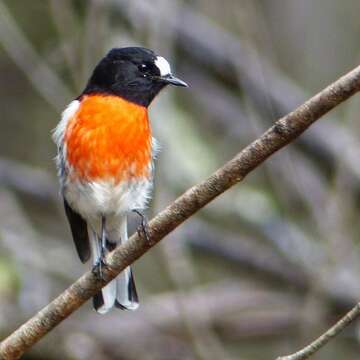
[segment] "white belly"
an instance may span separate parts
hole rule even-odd
[[[145,209],[150,196],[152,185],[152,180],[132,181],[124,181],[117,184],[110,180],[108,181],[101,181],[82,183],[78,181],[67,181],[64,185],[63,192],[64,196],[71,207],[85,218],[89,220],[103,216],[121,216],[135,209]]]

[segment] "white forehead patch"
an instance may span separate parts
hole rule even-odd
[[[169,64],[167,60],[164,58],[158,55],[154,62],[155,64],[158,68],[160,72],[160,75],[163,76],[171,74],[171,69]]]

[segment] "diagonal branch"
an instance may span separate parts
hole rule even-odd
[[[319,350],[328,343],[331,339],[335,337],[360,316],[360,303],[357,303],[351,310],[334,325],[319,337],[311,343],[302,349],[295,353],[290,355],[278,357],[277,360],[303,360],[307,359]]]
[[[98,278],[90,271],[85,274],[48,305],[14,332],[0,344],[0,359],[8,360],[17,359],[63,320],[69,316],[125,268],[141,256],[178,226],[211,201],[234,185],[243,180],[246,175],[263,162],[271,155],[295,139],[301,134],[313,123],[329,111],[353,95],[360,90],[360,66],[359,66],[329,86],[289,114],[279,120],[261,136],[253,142],[222,167],[201,183],[191,188],[155,217],[149,224],[149,241],[135,234],[124,244],[116,249],[107,256],[106,260],[109,266],[103,270],[104,281]]]

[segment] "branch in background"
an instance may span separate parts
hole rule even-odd
[[[175,241],[186,236],[180,231],[172,235],[172,241],[165,242],[162,247],[164,258],[165,267],[171,281],[177,292],[176,303],[182,316],[182,324],[187,337],[192,344],[198,359],[215,360],[219,359],[228,360],[232,359],[230,353],[225,350],[213,328],[213,316],[214,312],[210,311],[208,301],[204,301],[205,298],[200,299],[195,297],[191,303],[189,300],[189,292],[187,289],[194,287],[197,282],[194,266],[185,248],[185,244]],[[219,289],[217,298],[218,302],[222,306],[226,305],[219,298],[223,292]],[[197,310],[191,314],[190,308],[197,302]],[[202,312],[203,324],[198,319],[200,311]]]
[[[37,314],[13,333],[0,344],[0,359],[17,359],[63,320],[70,315],[128,266],[136,260],[178,226],[211,201],[234,185],[241,181],[253,170],[275,152],[282,148],[302,134],[308,127],[322,116],[360,90],[360,66],[359,66],[313,97],[291,113],[277,121],[273,126],[207,179],[199,184],[191,188],[149,222],[149,241],[135,234],[123,245],[117,248],[106,257],[108,265],[103,272],[103,279],[99,279],[92,271],[87,272],[60,295]]]
[[[219,329],[221,334],[230,333],[229,327],[238,331],[231,336],[238,341],[250,337],[271,336],[272,332],[285,334],[299,327],[302,320],[297,311],[301,303],[294,295],[285,294],[281,291],[265,290],[255,285],[251,282],[222,281],[204,286],[199,286],[187,292],[187,312],[199,328],[209,327]],[[135,347],[142,343],[147,341],[155,329],[162,333],[181,333],[184,339],[183,317],[185,313],[179,308],[178,304],[180,293],[176,291],[151,297],[142,304],[141,312],[133,313],[124,313],[120,316],[112,317],[103,317],[100,322],[97,314],[90,313],[80,321],[70,320],[62,325],[62,331],[69,331],[71,327],[73,331],[86,332],[98,339],[107,340],[111,343],[122,343]],[[123,335],[119,339],[119,333]]]
[[[6,52],[23,72],[33,86],[42,96],[47,102],[60,112],[68,101],[73,97],[70,90],[66,87],[62,81],[42,59],[37,53],[20,29],[4,3],[0,0],[0,42]]]
[[[100,359],[97,353],[104,347],[117,359],[143,359],[151,347],[153,359],[193,359],[191,345],[187,344],[183,324],[184,312],[178,307],[179,293],[175,291],[149,297],[145,296],[141,305],[141,310],[136,312],[123,312],[119,315],[101,317],[93,311],[88,311],[80,315],[81,319],[75,316],[70,318],[57,329],[56,338],[61,340],[56,352],[52,351],[54,342],[54,336],[44,338],[32,351],[32,355],[49,360],[64,359],[64,351],[70,358],[83,359]],[[226,281],[209,284],[205,286],[201,285],[188,291],[186,297],[186,306],[187,316],[192,317],[197,327],[214,329],[222,336],[237,342],[252,339],[257,341],[262,337],[277,336],[292,333],[301,326],[302,320],[298,310],[302,303],[293,295],[285,294],[281,291],[265,290],[251,282]],[[4,316],[0,325],[0,335],[11,327],[23,320],[24,314],[11,299],[6,300],[2,297],[0,303]],[[84,338],[90,341],[75,341]],[[83,356],[76,356],[81,352]]]
[[[252,237],[240,236],[231,233],[218,230],[204,222],[193,222],[191,228],[184,231],[186,241],[190,247],[202,254],[208,254],[217,258],[222,259],[227,263],[232,263],[244,269],[251,270],[252,274],[262,274],[266,282],[273,281],[277,283],[281,282],[296,288],[301,291],[305,291],[308,287],[309,278],[305,271],[300,267],[295,265],[287,260],[284,260],[279,254],[269,247],[261,245]]]
[[[0,158],[0,185],[4,185],[21,193],[31,196],[40,201],[58,201],[58,188],[57,184],[51,176],[44,169],[36,169],[32,166],[26,165],[16,161],[3,158]]]
[[[51,18],[54,24],[59,37],[61,40],[59,48],[56,55],[56,58],[63,58],[68,70],[72,77],[76,90],[83,85],[79,75],[79,71],[74,71],[77,65],[79,54],[77,51],[81,43],[79,27],[79,21],[75,14],[71,0],[64,0],[60,2],[56,0],[50,0],[49,7]]]
[[[301,350],[291,355],[279,357],[278,356],[277,360],[302,360],[307,359],[327,344],[330,340],[336,336],[355,320],[359,317],[360,313],[360,303],[359,303],[352,309],[332,327],[328,330],[322,335],[310,344]]]

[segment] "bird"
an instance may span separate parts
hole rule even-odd
[[[93,269],[101,270],[102,266],[106,266],[105,257],[118,245],[128,241],[128,217],[134,211],[142,216],[150,201],[153,184],[154,162],[158,142],[153,137],[148,112],[148,107],[159,92],[168,85],[187,87],[186,83],[173,75],[168,61],[151,50],[143,47],[112,48],[95,67],[82,93],[66,107],[52,135],[57,148],[56,165],[60,182],[60,192],[62,196],[66,215],[79,258],[84,263],[92,258]],[[132,269],[128,267],[93,297],[93,305],[96,311],[101,314],[107,313],[113,306],[125,310],[134,310],[138,308],[139,302]]]

